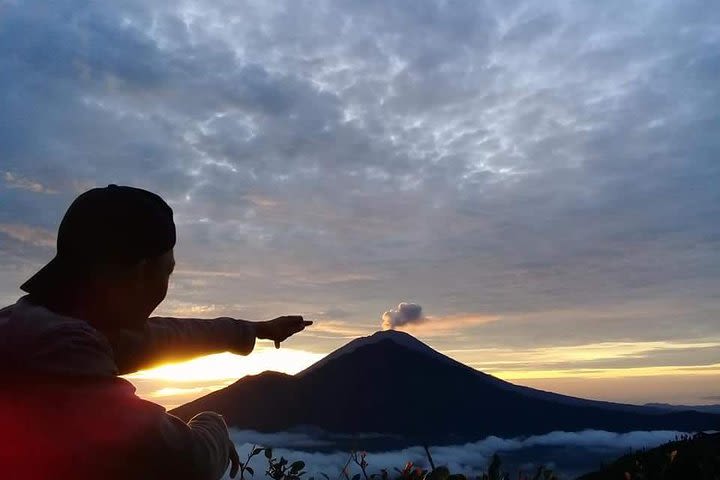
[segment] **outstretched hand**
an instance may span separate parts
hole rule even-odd
[[[280,343],[292,335],[301,331],[307,326],[312,325],[313,321],[305,321],[302,316],[282,316],[275,319],[256,323],[256,338],[273,340],[276,348],[280,348]]]

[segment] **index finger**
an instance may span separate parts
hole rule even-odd
[[[295,331],[298,332],[302,331],[306,327],[313,324],[313,322],[311,321],[302,320],[302,317],[300,317],[301,319],[300,321],[295,328]]]

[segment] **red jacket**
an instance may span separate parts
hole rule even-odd
[[[168,358],[179,359],[199,354],[230,350],[245,355],[254,348],[255,334],[252,323],[228,318],[209,320],[162,318],[152,317],[143,332],[118,332],[103,334],[84,321],[59,315],[22,297],[17,303],[0,310],[0,474],[1,478],[31,480],[54,479],[219,479],[228,467],[229,436],[222,416],[211,412],[202,412],[187,423],[167,413],[163,407],[136,397],[134,385],[116,375],[148,366]]]

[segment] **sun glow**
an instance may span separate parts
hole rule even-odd
[[[295,374],[319,360],[326,355],[302,350],[259,347],[249,356],[241,356],[228,353],[223,353],[206,356],[180,363],[162,365],[152,369],[139,371],[125,377],[129,379],[163,380],[173,382],[184,382],[215,381],[233,379],[238,379],[244,376],[257,374],[267,370],[272,370],[290,374]]]
[[[134,384],[140,397],[159,403],[167,408],[171,408],[231,384],[244,376],[258,374],[264,371],[271,370],[289,374],[294,374],[308,367],[325,356],[324,354],[289,348],[276,349],[271,346],[258,345],[250,355],[242,356],[226,353],[210,355],[179,363],[161,365],[150,369],[123,376]]]

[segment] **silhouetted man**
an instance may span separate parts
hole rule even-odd
[[[167,413],[163,407],[137,398],[133,385],[118,376],[165,361],[176,361],[204,354],[226,351],[247,355],[253,350],[256,338],[273,340],[277,348],[282,341],[311,324],[300,316],[287,316],[264,322],[252,322],[226,317],[209,320],[148,317],[166,296],[169,277],[174,267],[173,248],[177,239],[172,210],[157,194],[131,187],[113,185],[89,190],[77,197],[65,214],[58,231],[56,257],[20,287],[29,293],[0,312],[0,477],[11,479],[163,479],[219,479],[231,463],[231,475],[236,474],[238,458],[221,415],[203,411],[187,423]]]

